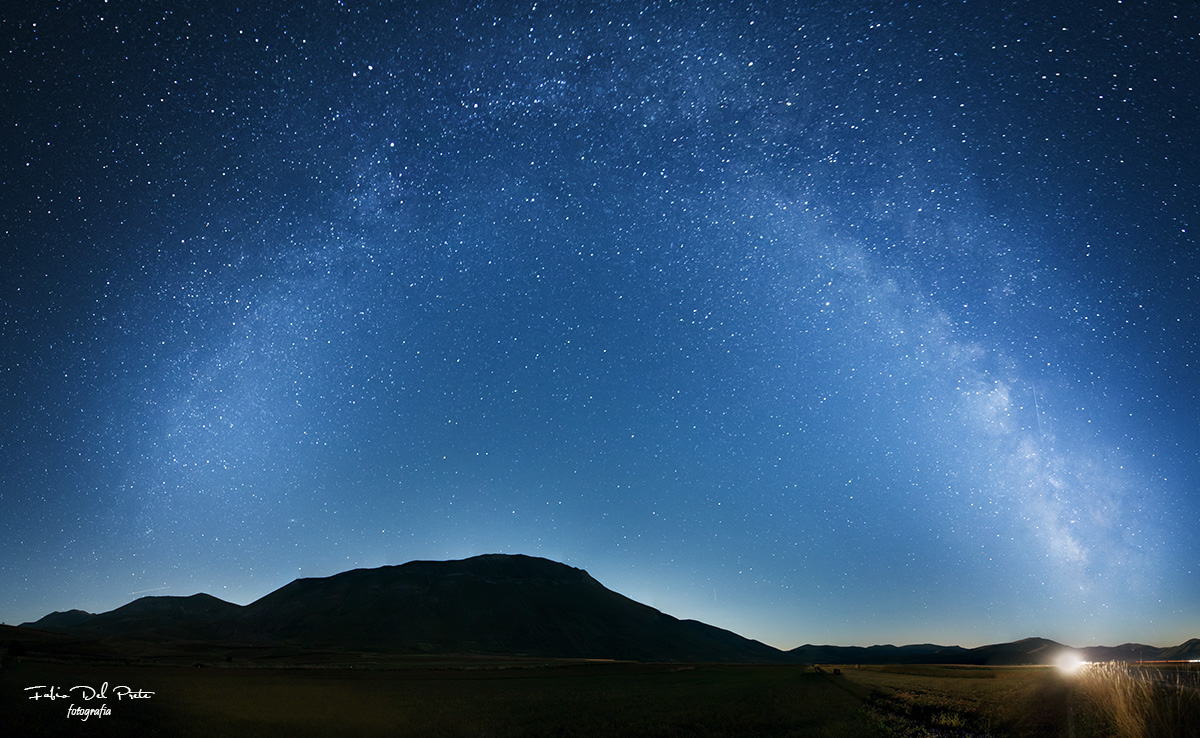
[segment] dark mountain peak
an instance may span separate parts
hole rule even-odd
[[[355,569],[329,576],[297,579],[249,605],[252,610],[263,611],[280,606],[294,608],[315,598],[327,601],[332,598],[369,602],[403,596],[414,597],[423,596],[436,589],[445,592],[453,588],[490,586],[543,586],[552,584],[602,587],[583,570],[546,559],[524,555],[500,554],[487,554],[459,560],[437,561],[418,560],[399,565]]]
[[[239,623],[249,637],[342,647],[419,651],[464,651],[645,660],[771,661],[783,658],[778,650],[702,623],[681,621],[605,588],[585,571],[546,559],[523,555],[492,554],[451,561],[414,561],[402,565],[354,570],[324,578],[299,579],[248,605]]]
[[[65,613],[54,613],[26,626],[51,631],[103,635],[148,634],[172,638],[209,638],[224,632],[225,625],[241,611],[243,607],[203,593],[188,596],[150,596],[141,598],[113,610],[93,615],[76,609]]]
[[[507,581],[524,582],[539,580],[545,582],[577,583],[583,581],[594,581],[586,571],[544,558],[518,554],[486,554],[459,560],[439,561],[413,561],[395,568],[408,572],[419,573],[429,576],[438,577],[465,575],[493,582]]]
[[[986,645],[974,650],[981,651],[998,651],[1028,653],[1042,652],[1051,649],[1063,649],[1068,647],[1055,641],[1041,637],[1030,637],[1011,642]]]
[[[231,614],[240,610],[241,606],[220,599],[205,593],[199,593],[189,596],[152,596],[142,597],[112,611],[103,614],[103,616],[126,617],[165,614],[179,614],[193,616],[219,616]]]
[[[51,613],[34,622],[22,623],[20,627],[26,627],[48,631],[69,630],[83,626],[95,616],[85,611],[77,609],[72,609],[64,612],[56,611]]]
[[[1173,660],[1191,660],[1200,658],[1200,639],[1192,638],[1177,646],[1161,649],[1159,652],[1158,658]]]
[[[376,584],[392,580],[397,582],[421,580],[428,581],[458,576],[468,576],[491,582],[527,582],[531,581],[566,582],[594,581],[586,571],[547,559],[519,554],[486,554],[458,560],[437,561],[433,560],[416,560],[403,564],[350,570],[326,577],[308,577],[295,580],[281,589],[296,587],[301,589],[318,584],[325,586],[334,582],[347,586],[371,582]]]
[[[962,655],[963,663],[990,665],[1045,664],[1054,663],[1061,652],[1069,647],[1052,640],[1040,637],[1031,637],[1012,642],[993,644],[966,650]]]

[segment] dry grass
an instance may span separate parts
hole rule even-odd
[[[1080,734],[1120,738],[1176,738],[1200,736],[1200,694],[1193,685],[1182,680],[1184,673],[1115,663],[1085,665],[1077,672],[1075,679],[1079,697]]]
[[[1019,736],[1023,738],[1070,736],[1077,738],[1200,738],[1200,694],[1197,675],[1183,670],[1163,671],[1129,664],[1088,664],[1070,677],[1048,667],[980,667],[908,666],[844,668],[842,674],[860,686],[874,691],[868,701],[870,718],[880,733],[895,736]]]
[[[877,731],[883,735],[908,737],[947,736],[966,738],[989,736],[1016,736],[1036,738],[1064,735],[1067,727],[1066,687],[1049,669],[1037,667],[905,666],[844,667],[841,672],[847,680],[871,692],[867,702],[868,714]]]

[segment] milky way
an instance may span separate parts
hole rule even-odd
[[[1200,453],[1197,333],[1200,65],[1193,3],[1100,4],[760,4],[324,3],[271,8],[158,4],[25,9],[4,17],[2,262],[0,616],[13,623],[73,607],[103,612],[144,593],[188,595],[200,590],[244,604],[295,578],[371,566],[499,552],[536,554],[585,568],[605,585],[680,617],[697,618],[776,645],[929,642],[975,645],[1038,635],[1070,643],[1176,643],[1196,635]]]

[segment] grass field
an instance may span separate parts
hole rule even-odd
[[[1074,738],[1200,738],[1200,693],[1189,686],[1179,687],[1171,674],[1133,666],[1098,664],[1084,667],[1071,676],[1049,667],[905,666],[843,667],[843,677],[864,694],[872,726],[879,734],[899,736],[1070,736]]]
[[[25,663],[0,677],[0,729],[0,735],[23,736],[348,736],[860,736],[869,731],[858,699],[819,675],[799,667],[646,665],[622,663],[533,664],[488,668],[472,663],[468,668],[340,669],[268,669],[101,666],[74,666]],[[56,684],[64,691],[77,684],[99,685],[105,682],[156,692],[151,699],[133,703],[106,701],[113,714],[83,723],[66,715],[71,700],[26,700],[24,687]]]
[[[1119,682],[1117,673],[1094,672],[1092,683],[1044,667],[845,666],[835,675],[832,667],[691,665],[468,659],[429,659],[361,668],[260,668],[54,664],[26,661],[0,672],[0,736],[172,736],[213,738],[219,736],[512,736],[893,736],[1135,738],[1198,735],[1197,693],[1131,677],[1134,683]],[[107,700],[28,699],[27,686],[57,686],[62,693],[79,684],[98,687],[109,683]],[[96,708],[103,702],[112,714],[83,721],[66,713],[72,703]],[[155,693],[152,698],[134,701],[114,699],[118,684]],[[1122,714],[1117,706],[1125,699],[1140,700],[1141,707]]]

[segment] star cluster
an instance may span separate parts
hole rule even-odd
[[[0,218],[0,582],[10,623],[69,608],[111,609],[142,593],[208,593],[244,604],[301,575],[498,551],[541,555],[585,568],[609,587],[678,616],[697,618],[772,643],[993,642],[1037,635],[1068,642],[1178,642],[1196,635],[1200,453],[1197,336],[1200,29],[1188,3],[869,3],[850,9],[834,3],[304,3],[278,7],[163,3],[33,6],[5,15]]]

